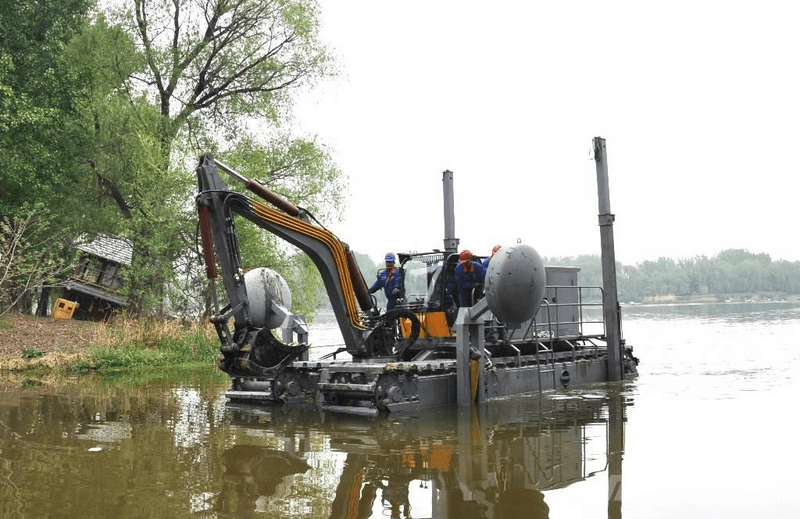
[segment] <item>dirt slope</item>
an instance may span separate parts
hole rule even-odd
[[[66,353],[76,351],[86,344],[87,340],[93,337],[98,324],[84,321],[55,319],[51,317],[43,317],[24,316],[13,312],[0,316],[0,358],[20,357],[25,350],[36,350],[46,353],[61,352]]]

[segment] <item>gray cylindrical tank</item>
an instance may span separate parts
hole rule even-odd
[[[266,327],[271,329],[279,327],[283,321],[283,316],[270,311],[272,300],[287,310],[291,310],[291,293],[287,283],[278,273],[269,268],[259,267],[249,271],[244,275],[246,291],[248,295],[250,312],[253,323],[256,327]]]
[[[518,244],[512,246],[502,247],[491,259],[486,276],[485,285],[485,293],[490,310],[499,321],[509,325],[517,325],[532,318],[538,309],[544,296],[546,281],[544,263],[538,252],[529,245]]]

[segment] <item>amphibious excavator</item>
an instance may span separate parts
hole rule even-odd
[[[401,273],[410,262],[426,265],[427,290],[424,294],[408,295],[388,313],[379,309],[348,245],[317,221],[312,214],[273,192],[256,179],[247,178],[205,152],[197,168],[199,226],[207,275],[213,284],[221,276],[228,302],[211,316],[221,344],[217,366],[231,377],[232,387],[225,393],[230,400],[303,407],[312,406],[327,411],[369,416],[385,413],[410,412],[443,406],[467,405],[516,394],[540,391],[636,375],[636,360],[622,339],[611,345],[607,337],[621,336],[617,305],[612,313],[603,312],[605,294],[601,288],[577,286],[577,269],[546,267],[534,248],[518,243],[505,246],[490,260],[483,289],[473,294],[473,305],[460,307],[453,291],[454,271],[458,261],[457,240],[454,236],[453,173],[443,172],[445,227],[444,249],[398,255]],[[303,318],[291,312],[289,287],[279,275],[267,268],[243,270],[234,217],[241,217],[288,242],[309,256],[319,271],[342,336],[342,349],[329,356],[310,361],[308,328]],[[230,188],[220,177],[220,169],[245,188],[238,191]]]

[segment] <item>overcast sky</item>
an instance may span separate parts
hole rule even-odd
[[[351,183],[347,217],[330,228],[354,249],[380,259],[386,251],[428,250],[443,247],[442,171],[454,171],[456,231],[461,247],[486,255],[494,244],[528,243],[546,257],[600,253],[595,162],[591,158],[592,138],[601,135],[607,142],[617,260],[629,265],[664,256],[680,259],[736,247],[770,254],[773,259],[800,260],[796,215],[800,148],[800,2],[620,1],[504,1],[488,2],[336,0],[322,2],[322,38],[337,58],[342,74],[303,98],[295,112],[303,132],[318,135]]]

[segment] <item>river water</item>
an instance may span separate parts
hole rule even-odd
[[[103,517],[298,518],[440,517],[461,518],[735,518],[800,516],[795,472],[800,458],[793,446],[800,378],[800,303],[735,304],[623,307],[623,335],[641,360],[639,379],[513,398],[474,409],[432,412],[413,418],[356,419],[227,403],[224,394],[229,380],[213,369],[149,380],[135,377],[111,382],[92,377],[54,378],[3,374],[0,383],[0,517],[40,518]],[[324,314],[310,329],[316,357],[336,346],[336,329]]]

